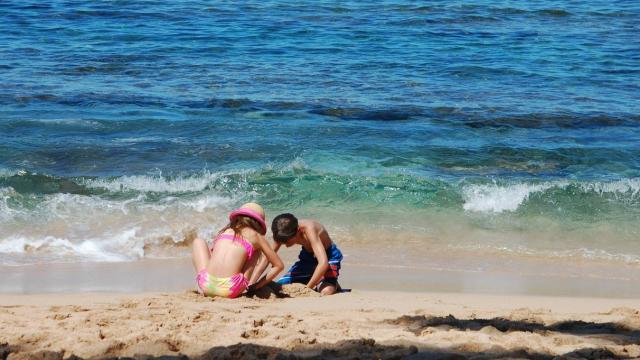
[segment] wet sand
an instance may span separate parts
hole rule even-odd
[[[482,259],[469,255],[455,257],[448,253],[446,258],[442,256],[424,260],[424,265],[409,261],[402,261],[403,265],[387,265],[375,260],[375,256],[360,256],[357,262],[348,258],[343,263],[339,282],[346,288],[363,290],[396,291],[426,293],[439,292],[547,296],[640,298],[640,267],[613,263],[601,263],[561,262],[536,259]],[[163,291],[178,292],[193,288],[195,284],[195,275],[189,258],[159,260],[147,259],[135,262],[115,263],[85,263],[18,266],[0,266],[0,293],[24,294],[90,292],[123,292],[130,293]],[[283,259],[288,266],[295,258],[295,252],[283,253]]]

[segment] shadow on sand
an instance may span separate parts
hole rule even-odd
[[[532,321],[509,320],[504,318],[482,319],[458,319],[450,315],[445,317],[407,316],[403,316],[397,319],[386,321],[391,324],[406,326],[408,330],[420,335],[425,328],[443,326],[464,331],[478,331],[488,326],[492,327],[503,333],[516,331],[521,332],[535,332],[539,333],[554,332],[583,336],[592,336],[620,345],[640,344],[640,331],[625,326],[617,323],[601,323],[578,321],[563,321],[548,325]]]
[[[285,350],[279,348],[248,343],[229,346],[214,347],[201,355],[189,358],[183,355],[171,355],[161,356],[139,355],[132,357],[122,357],[104,356],[96,358],[103,359],[172,360],[185,359],[207,360],[212,359],[234,360],[249,359],[285,360],[311,359],[315,360],[328,359],[403,359],[411,360],[428,359],[464,360],[469,359],[533,359],[537,360],[566,359],[626,359],[626,357],[620,357],[605,349],[581,349],[559,356],[554,356],[521,350],[517,351],[463,352],[424,348],[419,349],[412,345],[377,345],[373,339],[359,339],[353,340],[341,341],[335,344],[322,344],[308,345],[292,350]],[[6,344],[0,344],[0,359],[5,360],[9,357],[16,360],[27,359],[58,360],[68,359],[77,360],[81,358],[58,352],[44,351],[33,353],[21,353],[19,347]]]
[[[261,289],[255,290],[250,290],[245,293],[244,297],[264,299],[277,298],[289,298],[292,296],[284,291],[282,285],[274,282],[270,282],[267,286],[262,287]]]

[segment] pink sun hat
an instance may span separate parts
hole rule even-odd
[[[229,215],[229,220],[232,221],[238,216],[242,215],[247,216],[257,221],[261,225],[262,229],[260,232],[263,236],[267,233],[267,228],[265,220],[265,214],[263,208],[259,205],[255,203],[246,203],[239,208],[233,211]]]

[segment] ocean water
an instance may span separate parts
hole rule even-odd
[[[420,5],[407,1],[270,1],[218,2],[177,1],[41,2],[5,0],[0,5],[0,265],[64,262],[137,261],[141,259],[188,256],[188,245],[195,236],[209,237],[225,224],[226,213],[243,202],[256,201],[265,206],[269,219],[284,210],[322,221],[353,263],[358,261],[358,249],[387,254],[464,252],[489,256],[640,264],[640,3],[633,1],[433,1]]]

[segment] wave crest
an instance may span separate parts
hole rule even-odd
[[[82,184],[90,188],[98,188],[107,190],[113,192],[134,190],[132,191],[170,193],[198,192],[206,189],[221,176],[219,173],[214,173],[205,171],[196,175],[186,176],[180,176],[172,178],[168,178],[164,177],[160,174],[156,176],[137,175],[129,176],[125,176],[109,179],[83,179]]]
[[[501,186],[494,184],[492,185],[473,185],[468,187],[463,190],[463,194],[465,201],[463,207],[465,211],[488,212],[498,213],[506,211],[515,211],[533,193],[543,191],[555,186],[554,184],[533,185],[527,184],[518,184],[506,186]]]
[[[491,184],[470,185],[462,188],[464,203],[463,207],[465,211],[498,213],[515,211],[529,199],[534,193],[543,193],[551,189],[565,190],[571,187],[584,194],[595,194],[601,196],[612,195],[619,201],[626,203],[640,200],[640,179],[624,179],[610,182],[576,182],[564,181],[546,182],[537,184],[525,183],[520,183],[500,185],[495,183]]]

